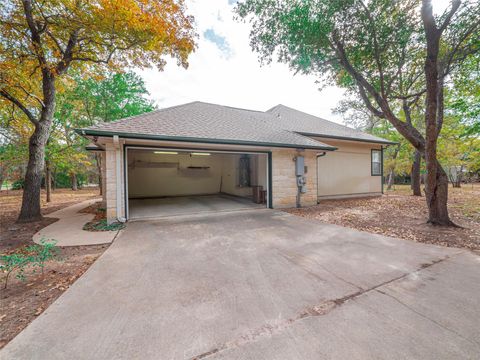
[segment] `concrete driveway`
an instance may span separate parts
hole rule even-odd
[[[332,225],[328,225],[272,210],[255,210],[131,223],[94,265],[62,296],[35,321],[0,352],[0,359],[283,359],[478,359],[480,352],[480,258],[466,251],[436,247],[363,233]]]

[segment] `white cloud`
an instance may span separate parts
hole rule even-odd
[[[232,1],[224,0],[209,0],[207,6],[204,0],[187,1],[188,13],[195,17],[196,28],[199,35],[197,51],[190,56],[188,69],[178,68],[174,61],[170,61],[163,72],[153,69],[140,72],[146,82],[149,91],[159,107],[167,107],[197,100],[257,110],[266,110],[280,103],[319,116],[341,123],[340,117],[332,115],[331,110],[342,97],[343,91],[335,87],[325,88],[320,92],[313,76],[294,75],[285,64],[273,63],[267,66],[260,66],[257,56],[249,47],[249,25],[233,20]],[[205,38],[204,33],[210,29],[217,37],[224,38],[229,52],[225,55],[225,49],[214,42]]]

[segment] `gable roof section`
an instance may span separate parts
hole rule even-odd
[[[193,102],[186,104],[158,110],[140,115],[100,124],[77,130],[80,134],[95,136],[110,136],[117,135],[121,137],[163,140],[230,144],[279,147],[292,147],[327,150],[335,150],[336,148],[305,136],[283,129],[273,122],[273,117],[269,114],[264,112],[241,109],[200,102]]]
[[[266,112],[273,115],[277,124],[284,129],[308,136],[316,136],[336,139],[340,139],[358,141],[386,144],[395,144],[395,143],[367,133],[314,116],[286,106],[279,104]]]

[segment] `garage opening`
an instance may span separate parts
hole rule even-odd
[[[246,153],[193,150],[132,148],[126,147],[126,162],[128,166],[127,177],[127,215],[129,219],[194,214],[203,212],[226,211],[260,208],[266,207],[268,203],[268,157],[266,153]]]

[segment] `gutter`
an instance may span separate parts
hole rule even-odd
[[[382,144],[395,145],[399,143],[386,140],[361,139],[352,137],[348,137],[329,135],[313,133],[301,132],[297,132],[297,133],[305,136],[314,137],[320,137],[332,139],[343,140],[354,141],[370,143],[378,144]]]
[[[75,132],[85,137],[88,136],[97,136],[127,138],[133,139],[156,140],[170,141],[183,142],[204,143],[228,145],[243,145],[252,146],[269,147],[292,148],[296,148],[301,147],[305,149],[312,149],[332,151],[337,150],[337,148],[332,146],[313,146],[294,144],[275,143],[263,142],[257,142],[242,140],[235,140],[215,139],[205,138],[183,137],[160,135],[137,134],[117,132],[82,129],[75,129]]]

